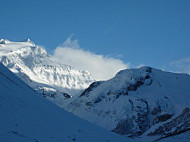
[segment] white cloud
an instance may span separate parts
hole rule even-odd
[[[177,68],[175,69],[179,72],[187,73],[190,74],[190,57],[187,58],[186,58],[176,61],[172,62],[171,65],[172,67]]]
[[[127,64],[122,61],[121,60],[109,57],[104,57],[106,56],[96,54],[89,51],[85,51],[81,48],[80,47],[78,43],[78,40],[73,40],[72,42],[71,37],[73,36],[70,36],[62,45],[57,47],[54,52],[54,57],[59,61],[62,63],[73,66],[74,67],[81,70],[85,70],[89,71],[96,80],[104,80],[109,79],[115,75],[119,70],[128,68],[129,67],[129,63],[127,63]]]

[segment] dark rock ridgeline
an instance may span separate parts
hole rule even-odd
[[[162,123],[172,119],[173,114],[166,113],[164,114],[162,113],[163,111],[160,105],[158,104],[155,105],[154,108],[150,107],[147,100],[143,99],[137,99],[138,102],[136,106],[134,102],[130,99],[128,100],[131,106],[131,111],[135,112],[134,113],[134,115],[130,117],[126,117],[126,119],[121,120],[117,125],[112,131],[117,133],[121,135],[126,135],[130,137],[135,137],[140,136],[143,134],[153,126],[156,124]]]
[[[148,134],[150,136],[161,135],[162,137],[166,137],[168,136],[177,134],[181,132],[186,131],[190,129],[190,108],[188,107],[184,109],[183,109],[182,113],[177,117],[166,123],[165,123],[157,128],[155,131]]]
[[[146,73],[147,74],[143,77],[140,77],[135,79],[135,83],[128,84],[128,82],[126,88],[124,88],[115,92],[110,92],[109,90],[108,95],[112,94],[117,97],[116,98],[116,99],[120,97],[118,96],[124,95],[128,95],[130,92],[137,91],[137,89],[141,87],[143,85],[151,85],[153,80],[151,77],[152,68],[148,67],[147,67],[145,71]],[[131,78],[132,80],[132,77]]]
[[[142,76],[135,78],[132,77],[130,78],[136,81],[134,83],[130,83],[126,82],[126,87],[125,87],[122,89],[118,90],[114,92],[113,93],[110,89],[108,92],[106,96],[100,96],[91,101],[87,102],[86,101],[86,106],[92,107],[93,105],[98,103],[102,101],[104,99],[106,99],[106,101],[114,101],[120,97],[122,95],[127,95],[131,92],[135,91],[143,85],[151,85],[153,80],[151,77],[152,69],[151,67],[146,67],[144,73],[145,71],[145,76]],[[88,97],[90,92],[93,91],[96,87],[100,86],[103,82],[104,81],[98,81],[93,83],[84,91],[83,91],[79,97],[86,96],[84,97]],[[123,71],[121,71],[117,74],[122,74]]]
[[[79,97],[85,96],[88,97],[88,95],[92,90],[100,85],[103,81],[96,81],[98,82],[93,82],[88,88],[83,91]]]
[[[138,99],[142,106],[135,106],[132,100],[129,99],[129,103],[130,103],[132,108],[135,113],[136,111],[136,115],[134,115],[130,118],[126,118],[126,119],[120,121],[117,125],[112,131],[117,133],[121,135],[128,135],[130,137],[140,136],[141,135],[148,130],[151,126],[151,121],[149,115],[150,117],[150,109],[147,101],[143,99]],[[143,106],[145,107],[142,107]]]
[[[43,95],[41,96],[46,97],[55,98],[56,96],[56,95],[60,94],[64,96],[65,100],[66,99],[72,98],[71,97],[68,93],[56,91],[47,91],[43,88],[36,90],[37,93]]]

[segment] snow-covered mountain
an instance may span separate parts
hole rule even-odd
[[[151,136],[152,140],[165,138],[170,136],[179,134],[190,130],[190,76],[186,74],[181,74],[166,72],[149,67],[143,67],[138,69],[131,69],[123,70],[117,73],[115,77],[107,81],[101,81],[92,83],[87,89],[78,96],[72,99],[72,101],[67,105],[66,110],[70,111],[78,116],[107,129],[115,132],[119,134],[124,135],[131,137],[140,137],[144,138],[147,136]],[[190,133],[188,133],[188,138],[190,138]]]
[[[45,96],[49,96],[48,98],[52,100],[58,104],[65,100],[67,98],[69,98],[84,89],[88,87],[94,80],[88,71],[81,71],[73,68],[73,67],[59,63],[42,48],[36,45],[29,39],[27,39],[21,42],[12,42],[5,39],[0,39],[0,61],[13,72],[17,75],[26,83],[34,89]]]
[[[127,139],[121,136],[120,136],[96,126],[75,116],[70,113],[65,111],[42,97],[35,92],[15,75],[6,68],[0,63],[0,141],[3,142],[75,142],[119,142],[123,142]]]
[[[133,137],[133,139],[129,139],[129,141],[151,141],[155,140],[166,141],[176,141],[176,139],[183,139],[184,142],[190,139],[190,82],[190,76],[185,74],[180,74],[165,72],[149,67],[144,67],[137,69],[132,69],[120,71],[114,78],[107,81],[100,81],[92,83],[94,80],[87,71],[79,71],[70,66],[59,63],[42,48],[36,45],[28,39],[21,42],[12,42],[4,39],[0,39],[0,61],[7,67],[24,81],[28,85],[58,105],[80,117],[107,129],[122,135]],[[35,141],[40,141],[33,137],[35,133],[34,128],[25,134],[19,130],[25,130],[24,124],[20,126],[24,129],[12,130],[6,130],[7,133],[3,136],[4,131],[0,132],[0,138],[3,139],[10,136],[10,138],[17,137],[23,137]],[[51,107],[47,107],[48,113],[43,109],[46,114],[40,114],[41,110],[36,113],[39,117],[34,116],[34,110],[30,107],[26,109],[32,110],[32,122],[37,120],[45,116],[48,120],[41,120],[33,125],[35,126],[43,121],[50,123],[50,118],[53,122],[54,117],[47,117],[53,115],[49,110]],[[19,106],[25,106],[25,99],[31,103],[31,102],[36,100],[30,97],[26,98],[21,98],[17,97],[13,99],[10,96],[6,98],[10,104],[12,100],[17,101]],[[55,117],[64,116],[80,123],[81,120],[75,120],[71,114],[67,116],[65,111],[56,108],[52,110],[64,113],[62,115],[56,113]],[[11,88],[5,83],[0,84],[2,95],[8,94],[8,90],[4,88]],[[0,74],[18,87],[11,75],[11,77],[7,77],[4,72]],[[71,136],[70,130],[67,139],[75,141],[76,139],[74,134]],[[33,102],[32,106],[37,109],[41,108],[40,102],[38,103]],[[59,128],[52,128],[54,130],[63,129],[57,124],[54,125]],[[5,101],[3,100],[1,104],[6,106],[10,110]],[[18,125],[14,120],[9,120],[15,123],[15,129],[16,129]],[[23,92],[23,87],[19,85],[20,90],[19,92]],[[30,115],[23,110],[19,113],[23,113]],[[20,114],[14,119],[19,120]],[[59,121],[66,123],[67,119]],[[26,115],[23,119],[30,119]],[[77,126],[72,128],[78,128],[78,124],[72,124]],[[55,134],[57,138],[62,134]],[[0,64],[0,69],[7,70],[3,68]],[[66,128],[68,128],[71,123],[69,122]],[[81,122],[81,124],[86,126],[86,123]],[[17,112],[13,114],[18,113],[18,110],[11,110]],[[45,130],[45,123],[42,123]],[[33,91],[32,95],[36,95]],[[48,131],[49,135],[52,131]],[[42,108],[44,105],[42,102]],[[25,120],[21,120],[25,123]],[[140,137],[142,139],[136,139]],[[16,95],[18,94],[15,90]],[[5,117],[10,117],[6,115]],[[54,134],[53,132],[52,139]]]

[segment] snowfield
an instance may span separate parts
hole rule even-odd
[[[0,111],[1,115],[0,122],[0,141],[10,142],[14,141],[23,142],[27,141],[40,142],[48,141],[52,142],[67,141],[74,141],[89,142],[96,141],[115,142],[119,141],[150,142],[155,141],[190,142],[190,76],[186,74],[173,73],[164,71],[150,67],[143,67],[136,69],[131,69],[123,70],[117,73],[114,78],[106,81],[99,81],[95,82],[93,78],[88,71],[81,71],[67,65],[62,64],[58,62],[52,57],[42,48],[36,45],[28,39],[21,42],[12,42],[4,39],[0,39],[0,61],[10,70],[17,75],[16,76],[9,71],[0,63]],[[43,96],[59,106],[58,107],[43,98]],[[87,122],[76,117],[77,116],[92,123]],[[105,129],[113,132],[111,133],[103,129]],[[24,82],[16,77],[20,77]],[[76,115],[74,117],[71,113]]]
[[[118,135],[105,130],[90,123],[80,119],[70,113],[63,110],[37,94],[28,86],[16,76],[1,64],[0,65],[0,127],[0,141],[3,142],[72,142],[76,141],[81,142],[123,142],[127,139]]]
[[[41,47],[36,45],[28,39],[21,42],[14,42],[4,39],[0,39],[0,61],[8,68],[14,73],[18,76],[26,83],[36,91],[57,104],[62,104],[66,100],[77,94],[82,90],[86,89],[94,80],[88,71],[81,71],[74,68],[68,65],[61,64],[51,56]]]

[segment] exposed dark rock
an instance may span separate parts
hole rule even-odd
[[[145,76],[145,79],[149,79],[150,77],[149,73],[148,75]]]
[[[135,122],[136,122],[139,129],[139,130],[136,134],[134,133],[133,135],[141,135],[150,128],[151,124],[151,122],[149,118],[150,115],[148,102],[147,101],[143,99],[139,99],[140,103],[141,101],[143,105],[144,103],[144,107],[138,106],[137,105],[136,111],[138,112],[137,115]]]
[[[92,106],[92,102],[87,102],[86,105],[88,106]]]
[[[161,108],[159,104],[155,107],[154,107],[151,113],[153,114],[151,115],[155,115],[161,113]]]
[[[137,89],[137,85],[135,84],[129,84],[129,86],[127,88],[128,91],[136,91]]]
[[[181,114],[177,117],[168,122],[163,124],[162,126],[158,127],[155,131],[148,134],[148,135],[153,136],[157,135],[166,136],[181,132],[182,131],[184,131],[190,129],[190,108],[185,108]]]
[[[183,133],[188,132],[190,131],[190,127],[189,129],[180,131],[179,132],[175,132],[171,134],[164,136],[154,141],[157,142],[155,141],[160,141],[161,140],[169,137],[178,135]]]
[[[134,126],[133,123],[134,117],[130,118],[131,119],[128,118],[124,120],[122,120],[117,124],[116,129],[115,127],[112,131],[121,135],[124,135],[133,133],[133,130],[132,130]]]
[[[151,73],[152,72],[152,68],[151,67],[147,67],[146,70],[147,73]]]
[[[70,95],[66,93],[62,93],[63,96],[68,99],[72,97]]]
[[[85,92],[84,90],[79,97],[86,96],[88,96],[89,92],[90,92],[95,88],[99,86],[102,82],[103,81],[96,81],[98,82],[93,82],[86,90],[85,88]]]
[[[101,101],[102,99],[100,97],[98,98],[93,102],[96,103],[97,103]]]
[[[134,110],[134,106],[133,101],[129,99],[130,100],[128,100],[131,105],[131,110],[133,111]]]
[[[58,95],[63,95],[64,97],[64,99],[68,99],[72,97],[68,94],[68,93],[56,91],[57,90],[53,91],[55,90],[51,91],[53,90],[47,90],[44,88],[38,88],[40,89],[36,90],[37,93],[43,95],[44,97],[48,97],[55,98],[57,94]]]
[[[157,117],[155,117],[157,118],[153,120],[153,124],[158,124],[156,123],[164,122],[171,118],[172,116],[172,114],[164,114],[162,115],[161,115]]]
[[[145,84],[146,85],[148,85],[152,84],[152,80],[150,75],[151,71],[152,70],[148,68],[147,70],[147,74],[143,79],[142,77],[135,80],[137,81],[133,84],[129,84],[127,88],[127,95],[129,91],[135,91],[141,86]],[[146,84],[145,83],[146,80]]]
[[[132,110],[133,108],[136,113],[137,111],[137,114],[131,118],[126,118],[125,120],[121,120],[116,127],[112,131],[122,135],[130,135],[130,137],[139,136],[143,134],[145,132],[150,128],[151,124],[149,117],[150,114],[149,109],[148,102],[145,100],[141,99],[137,100],[142,103],[144,107],[140,106],[134,106],[133,101],[132,102],[129,98],[129,103],[131,104]],[[135,126],[133,125],[136,124]]]
[[[139,136],[143,134],[152,126],[159,123],[162,123],[172,118],[173,114],[164,114],[160,115],[161,111],[161,108],[159,104],[151,111],[150,110],[149,106],[147,101],[143,99],[138,99],[141,105],[136,107],[132,100],[128,99],[130,100],[128,100],[131,105],[131,109],[136,112],[137,112],[136,115],[133,116],[133,118],[126,118],[125,120],[121,120],[116,127],[112,131],[122,135],[127,135],[131,137],[134,137]],[[173,132],[178,133],[176,132],[180,131],[184,130],[184,128],[190,128],[190,113],[189,109],[184,109],[183,113],[180,116],[165,124],[160,126],[158,129],[156,129],[154,133],[148,134],[150,135],[165,134],[165,131],[170,131],[174,128],[177,129]],[[188,120],[188,124],[187,122],[186,120]],[[177,125],[181,124],[180,125],[180,126]]]
[[[24,135],[16,131],[12,131],[10,132],[16,135],[22,137],[26,137]]]
[[[72,138],[72,140],[73,142],[76,141],[76,138]]]

